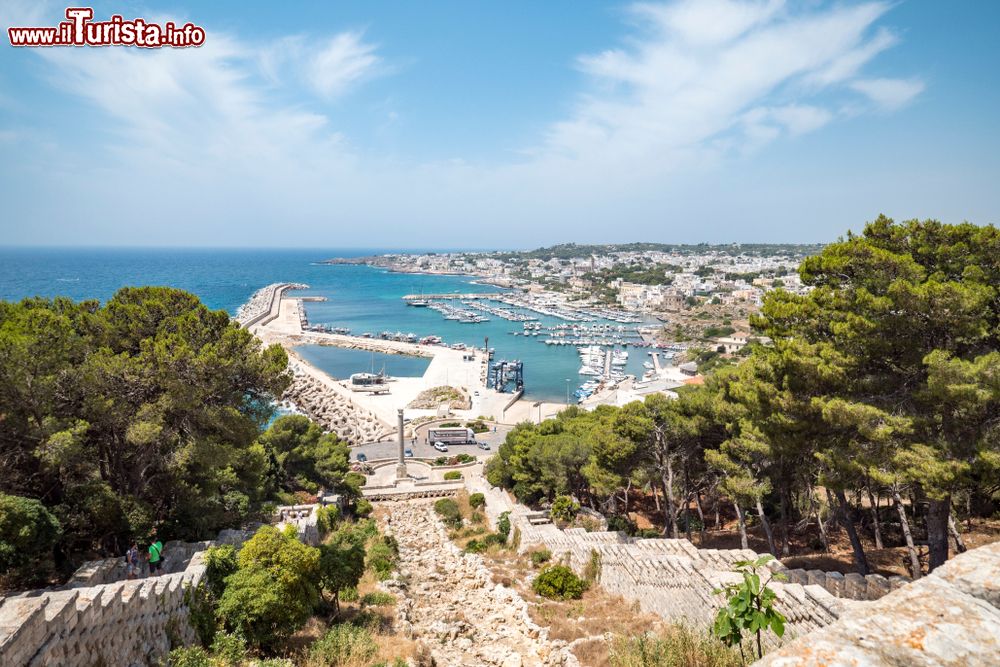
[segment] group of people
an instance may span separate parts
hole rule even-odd
[[[163,544],[157,537],[153,536],[145,553],[139,550],[138,542],[132,543],[126,553],[125,558],[127,579],[135,579],[143,576],[143,562],[148,563],[149,576],[155,576],[162,571],[164,563]]]

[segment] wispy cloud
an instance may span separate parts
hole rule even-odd
[[[905,106],[915,99],[924,90],[925,85],[922,81],[915,79],[901,79],[880,78],[876,79],[862,79],[854,81],[850,84],[851,88],[864,94],[882,110],[887,111],[895,111]]]
[[[376,45],[355,29],[317,37],[290,35],[264,44],[212,29],[204,48],[147,52],[124,48],[39,50],[51,85],[99,110],[101,117],[84,150],[102,166],[92,179],[72,178],[81,202],[91,201],[93,215],[129,217],[100,207],[111,195],[128,197],[133,205],[157,200],[157,208],[145,211],[146,235],[122,239],[128,242],[163,242],[148,235],[166,221],[194,235],[207,234],[203,219],[265,228],[277,220],[328,232],[329,220],[352,221],[350,233],[362,235],[366,221],[380,221],[382,232],[402,244],[470,220],[502,220],[510,232],[535,233],[540,220],[593,218],[633,201],[654,202],[675,173],[756,152],[776,141],[813,132],[837,122],[846,108],[885,112],[899,109],[919,95],[925,85],[917,78],[874,78],[865,74],[866,65],[900,40],[894,32],[877,24],[891,7],[885,2],[792,5],[780,1],[690,0],[634,5],[628,10],[631,33],[619,47],[579,57],[575,63],[587,80],[566,117],[554,120],[513,162],[506,155],[490,162],[405,160],[370,153],[345,136],[327,109],[331,100],[345,101],[369,80],[390,70]],[[66,137],[61,156],[82,149]],[[25,199],[21,212],[35,205]]]

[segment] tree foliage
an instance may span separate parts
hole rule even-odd
[[[260,498],[266,462],[263,450],[253,442],[271,414],[272,397],[280,394],[289,382],[284,351],[276,345],[265,349],[254,336],[234,323],[224,311],[210,311],[192,295],[171,288],[145,287],[121,289],[106,303],[35,298],[0,306],[0,489],[40,499],[65,528],[57,552],[64,555],[100,549],[120,553],[130,537],[146,535],[156,525],[174,537],[203,537],[207,532],[239,521]]]

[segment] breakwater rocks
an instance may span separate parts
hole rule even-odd
[[[284,291],[296,289],[307,289],[309,285],[298,283],[273,283],[256,291],[247,302],[240,306],[234,318],[241,326],[248,327],[256,323],[271,312],[273,307]]]
[[[325,385],[318,379],[297,369],[293,364],[293,381],[281,399],[288,401],[327,431],[336,433],[338,437],[352,444],[359,444],[378,440],[380,434],[386,431],[389,427],[378,419],[373,413],[359,406]]]
[[[391,523],[383,524],[383,528],[398,540],[400,550],[399,577],[386,583],[385,587],[398,597],[396,629],[426,645],[438,666],[481,665],[498,667],[575,666],[579,663],[564,641],[548,640],[547,631],[529,618],[527,604],[514,589],[492,582],[491,574],[478,555],[464,553],[449,540],[442,525],[433,514],[433,501],[412,500],[391,506]]]

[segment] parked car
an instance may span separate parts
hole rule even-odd
[[[490,446],[487,442],[477,441],[477,445],[480,449],[489,451],[490,450]]]
[[[366,462],[367,458],[366,454],[362,453],[358,453],[357,456],[357,461],[362,462]]]
[[[436,450],[440,452],[447,452],[448,448],[442,441],[437,441],[433,443],[432,447]]]
[[[405,457],[413,457],[414,455],[412,449],[408,448],[404,450],[404,453]]]

